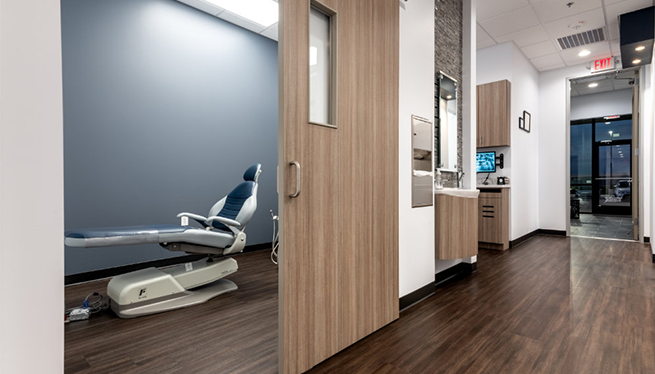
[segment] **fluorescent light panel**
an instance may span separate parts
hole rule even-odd
[[[279,10],[278,3],[272,0],[204,0],[207,2],[231,12],[242,17],[265,27],[268,27],[278,22],[279,14]]]

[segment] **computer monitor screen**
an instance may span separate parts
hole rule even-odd
[[[476,173],[492,173],[496,172],[496,152],[479,152],[476,156]]]

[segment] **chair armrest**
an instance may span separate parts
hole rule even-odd
[[[206,219],[205,222],[206,225],[211,226],[213,222],[219,222],[223,224],[229,228],[233,233],[237,234],[242,231],[240,230],[241,224],[237,221],[222,217],[216,216],[211,216]]]
[[[206,227],[209,225],[205,222],[207,218],[203,216],[191,213],[184,212],[177,214],[177,218],[186,217],[193,219],[204,227]]]

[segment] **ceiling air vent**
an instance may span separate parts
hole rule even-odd
[[[562,50],[564,50],[598,42],[605,41],[606,39],[606,32],[604,27],[560,38],[557,39],[558,44]]]

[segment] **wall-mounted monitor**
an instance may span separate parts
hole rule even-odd
[[[496,173],[496,152],[478,152],[476,156],[476,173]]]

